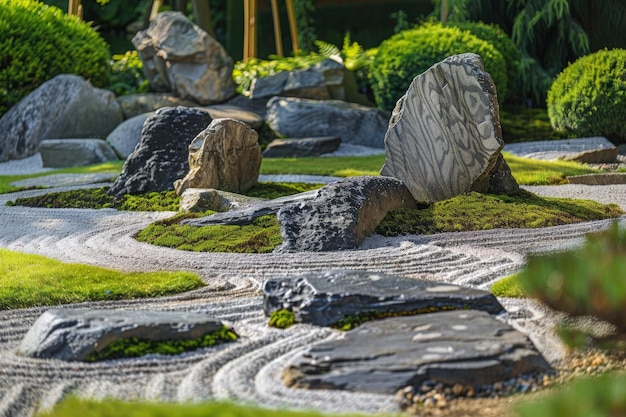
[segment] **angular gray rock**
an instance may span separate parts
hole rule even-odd
[[[181,195],[180,204],[180,211],[187,212],[203,212],[210,210],[221,212],[226,212],[232,210],[238,210],[244,207],[263,201],[263,199],[212,189],[187,188]]]
[[[303,157],[318,156],[322,154],[334,152],[338,149],[341,142],[341,138],[330,136],[323,137],[291,138],[280,139],[276,139],[269,144],[263,152],[263,157],[272,158],[286,158]]]
[[[385,138],[387,159],[380,174],[402,179],[418,202],[427,204],[448,199],[470,191],[487,192],[492,171],[496,166],[503,144],[496,91],[490,75],[484,71],[480,57],[475,54],[463,54],[450,57],[435,65],[413,80],[406,93],[397,103],[392,115]],[[515,191],[519,188],[503,164],[495,179],[500,181],[499,187],[514,183],[515,187],[510,192]]]
[[[55,77],[45,82],[5,113],[0,120],[0,162],[28,157],[38,151],[40,142],[45,139],[84,138],[105,138],[118,125],[123,121],[122,113],[113,93],[107,90],[95,88],[86,80],[76,75],[64,74]]]
[[[603,137],[591,137],[587,138],[581,138],[557,140],[548,140],[506,144],[504,150],[515,155],[534,159],[547,160],[555,160],[560,159],[577,161],[583,163],[601,164],[602,163],[615,163],[619,151],[617,147],[607,139]]]
[[[29,357],[57,359],[67,361],[82,361],[94,352],[99,352],[115,341],[133,338],[155,341],[195,339],[221,329],[224,323],[205,314],[176,312],[104,310],[71,309],[52,309],[43,313],[35,322],[24,337],[18,349],[18,354]]]
[[[135,149],[141,138],[141,134],[145,121],[155,113],[151,112],[137,115],[127,119],[119,125],[107,136],[106,140],[113,148],[121,159],[126,159]]]
[[[598,185],[626,184],[626,173],[620,172],[612,172],[608,173],[586,174],[572,176],[568,176],[567,179],[570,184]]]
[[[205,112],[184,107],[168,108],[158,109],[154,115],[147,119],[143,126],[140,143],[126,161],[118,178],[107,193],[118,199],[125,194],[134,194],[155,191],[174,190],[173,182],[185,176],[189,169],[188,158],[188,144],[211,123],[211,117]]]
[[[342,143],[359,145],[380,148],[384,148],[384,139],[389,119],[389,113],[379,109],[336,100],[313,100],[284,97],[274,97],[267,104],[267,118],[270,128],[282,136],[299,138],[314,136],[326,136],[330,134],[340,137]]]
[[[307,69],[281,72],[277,74],[254,79],[250,88],[250,98],[269,98],[275,96],[282,96],[306,98],[311,99],[324,100],[332,98],[337,99],[344,99],[342,84],[343,80],[344,65],[332,59],[327,59],[322,62],[314,65]]]
[[[143,63],[145,74],[153,91],[170,91],[180,98],[196,101],[201,104],[210,104],[223,102],[235,94],[235,84],[232,78],[233,60],[227,54],[222,45],[179,12],[161,12],[152,20],[148,29],[138,32],[132,40]]]
[[[265,281],[263,285],[263,309],[269,317],[273,311],[286,309],[294,313],[296,322],[309,323],[321,326],[332,326],[346,317],[375,312],[392,314],[409,313],[429,313],[438,311],[475,309],[494,314],[504,313],[504,309],[493,294],[487,291],[436,282],[358,270],[335,270],[308,274],[290,278],[272,279]]]
[[[129,119],[135,116],[147,113],[151,113],[163,107],[176,107],[180,106],[187,107],[196,107],[200,103],[190,100],[185,100],[166,93],[139,93],[137,94],[131,94],[118,97],[117,100],[122,110],[125,119]]]
[[[401,208],[416,208],[416,202],[402,181],[388,177],[372,177],[364,176],[351,178],[329,184],[321,188],[313,200],[286,206],[278,211],[277,216],[280,226],[283,243],[276,248],[277,252],[323,251],[355,249],[365,237],[371,234],[389,211]]]
[[[392,394],[407,386],[419,386],[428,380],[451,387],[455,384],[476,386],[496,383],[521,375],[551,372],[551,367],[526,336],[485,312],[472,310],[461,310],[386,319],[368,322],[348,332],[341,338],[312,346],[292,359],[283,374],[283,380],[287,386],[312,389],[340,389],[350,391]]]
[[[117,155],[109,143],[102,139],[83,138],[74,138],[72,139],[49,139],[41,141],[40,146],[40,152],[44,167],[58,168],[83,166],[100,163],[108,161],[118,160]]]
[[[257,133],[251,127],[240,121],[232,119],[214,119],[209,126],[195,137],[189,146],[189,171],[183,179],[175,182],[174,186],[179,196],[186,188],[211,188],[238,193],[244,193],[252,187],[257,184],[262,156]]]

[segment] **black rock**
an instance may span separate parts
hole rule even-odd
[[[133,194],[157,191],[174,190],[173,181],[184,177],[189,170],[188,155],[188,146],[194,138],[210,124],[212,120],[209,114],[203,111],[180,106],[161,108],[144,123],[139,144],[126,160],[121,174],[107,193],[118,199],[125,194]]]
[[[334,389],[389,394],[393,394],[407,386],[421,386],[425,381],[442,383],[449,386],[457,384],[478,386],[503,381],[521,375],[551,372],[550,366],[525,335],[482,311],[464,311],[451,311],[406,317],[390,318],[366,323],[355,329],[345,333],[345,337],[315,345],[295,357],[284,371],[283,378],[286,385],[312,389]]]
[[[273,311],[284,309],[292,311],[295,315],[297,322],[310,323],[322,326],[332,325],[349,316],[371,312],[390,313],[431,312],[439,310],[464,309],[482,310],[492,314],[504,313],[504,310],[494,295],[487,291],[454,285],[371,272],[352,270],[337,270],[304,275],[292,278],[267,280],[263,285],[264,301],[264,311],[269,316]]]

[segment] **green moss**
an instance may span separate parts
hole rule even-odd
[[[363,175],[378,175],[380,170],[384,164],[386,157],[385,155],[372,155],[374,156],[350,157],[326,157],[322,158],[318,157],[292,158],[263,158],[261,166],[260,173],[265,175],[276,174],[294,174],[319,175],[343,177]]]
[[[298,183],[278,183],[264,182],[258,184],[246,192],[246,196],[269,199],[273,199],[285,196],[292,195],[321,188],[324,184]]]
[[[528,295],[520,283],[519,278],[517,274],[515,274],[501,279],[495,283],[491,286],[490,290],[495,296],[500,297],[511,297],[518,298],[527,297]]]
[[[280,328],[284,329],[289,327],[295,323],[295,317],[294,313],[286,309],[280,309],[282,310],[277,310],[271,313],[269,321],[269,326]]]
[[[402,209],[389,212],[377,228],[376,232],[385,236],[394,236],[408,234],[430,234],[444,232],[483,230],[498,228],[536,228],[618,217],[623,213],[616,204],[604,205],[592,201],[549,198],[542,198],[521,190],[518,195],[487,195],[474,192],[436,203],[425,209]]]
[[[150,354],[177,355],[181,353],[215,345],[221,343],[237,340],[237,334],[231,329],[223,325],[220,330],[205,335],[199,338],[183,340],[157,341],[136,338],[122,339],[109,344],[103,350],[91,353],[85,360],[91,362],[113,359],[138,357]]]
[[[457,308],[453,306],[431,306],[409,311],[397,312],[369,311],[347,316],[340,320],[331,327],[344,331],[350,330],[368,321],[377,320],[392,317],[412,316],[414,315],[432,313],[436,312],[456,310]]]

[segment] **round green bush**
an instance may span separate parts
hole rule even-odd
[[[103,86],[108,83],[109,65],[109,51],[106,43],[90,26],[74,17],[67,16],[59,9],[34,0],[0,0],[0,76],[0,116],[41,84],[59,74],[66,73],[76,74],[88,79],[96,86]]]
[[[626,49],[614,49],[612,50],[602,50],[580,58],[562,71],[555,80],[548,92],[547,103],[548,114],[552,125],[555,130],[581,137],[592,136],[604,136],[616,144],[626,142]]]
[[[459,22],[450,23],[450,25],[471,33],[477,37],[492,44],[500,53],[504,59],[506,68],[507,84],[506,99],[512,97],[513,93],[512,84],[517,80],[520,75],[521,55],[518,48],[511,39],[498,25],[492,24],[487,24],[480,22],[467,22],[463,23]],[[498,89],[500,94],[504,93]]]
[[[507,81],[505,61],[500,52],[490,43],[480,39],[469,32],[453,27],[446,26],[436,23],[427,23],[417,27],[401,32],[382,42],[373,63],[371,72],[373,92],[378,105],[383,108],[391,110],[397,101],[406,91],[414,77],[425,71],[435,64],[450,56],[470,52],[478,54],[482,57],[486,72],[490,72],[501,98],[506,95],[507,87]]]

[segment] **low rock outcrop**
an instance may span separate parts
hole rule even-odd
[[[340,138],[332,136],[324,137],[290,138],[281,139],[277,139],[268,144],[263,153],[263,157],[274,158],[283,158],[306,157],[318,156],[322,154],[334,152],[339,148],[341,142]]]
[[[188,188],[182,193],[180,201],[180,210],[186,212],[203,212],[210,210],[221,212],[226,212],[232,210],[237,210],[264,200],[261,199],[214,189],[208,189]]]
[[[40,151],[44,167],[58,168],[82,166],[117,160],[118,158],[112,147],[104,139],[80,138],[74,138],[72,139],[53,139],[43,140],[40,144]]]
[[[151,113],[163,107],[176,107],[180,106],[187,107],[193,107],[198,106],[199,103],[191,100],[185,100],[167,93],[145,93],[131,94],[117,97],[117,100],[122,110],[125,119],[129,119],[136,116],[147,113]]]

